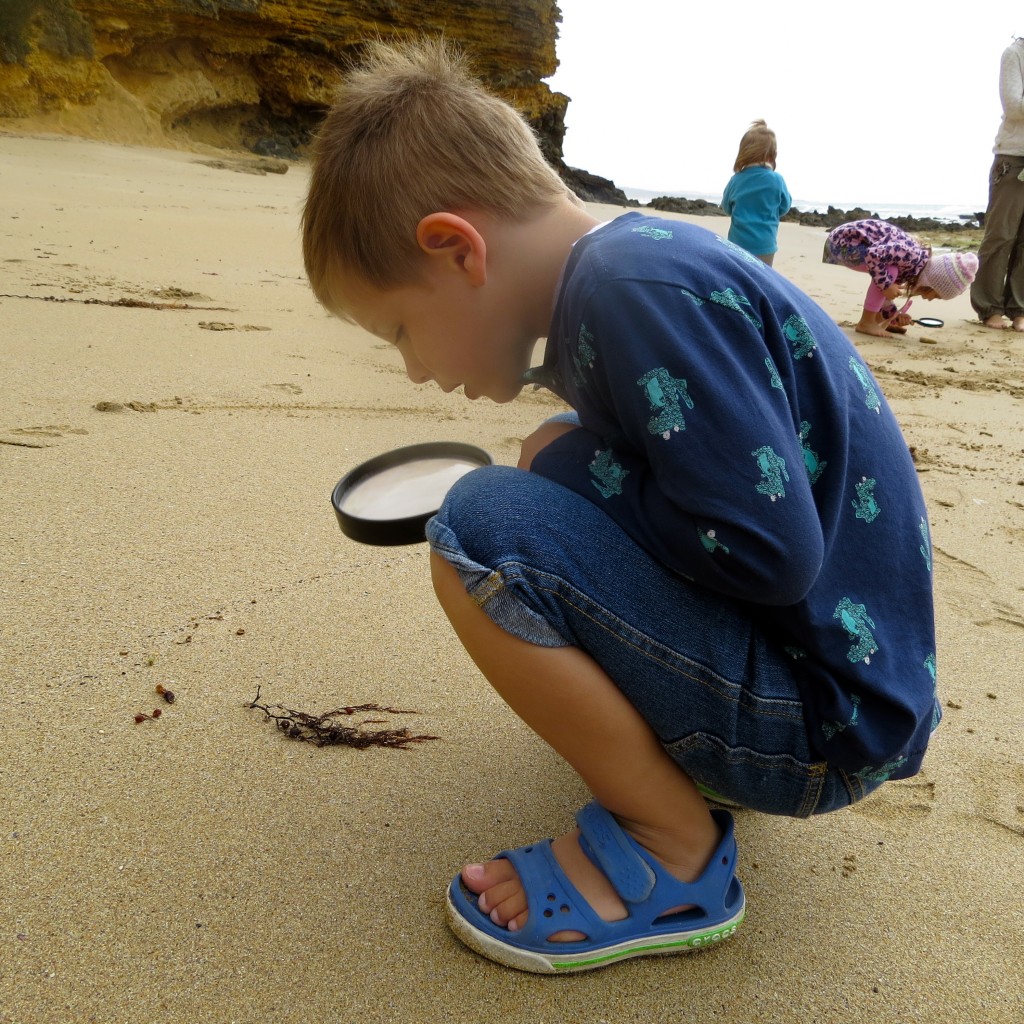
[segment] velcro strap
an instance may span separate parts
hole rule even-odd
[[[641,903],[650,896],[656,881],[655,873],[640,853],[637,845],[620,826],[611,813],[593,800],[577,813],[576,818],[583,840],[580,845],[606,876],[622,899],[632,903]]]

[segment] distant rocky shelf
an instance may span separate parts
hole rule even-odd
[[[697,216],[729,216],[719,204],[703,199],[691,199],[674,196],[653,197],[646,205],[630,198],[610,180],[580,169],[563,166],[558,169],[566,182],[583,201],[614,205],[643,208],[652,210]],[[889,222],[907,231],[918,233],[964,233],[968,235],[979,235],[984,219],[984,212],[965,212],[956,223],[928,217],[901,216],[883,218]],[[845,210],[829,205],[826,212],[791,210],[782,220],[812,227],[831,228],[850,221],[870,218],[879,219],[879,214],[860,207]]]
[[[928,217],[899,216],[882,218],[906,231],[925,232],[976,232],[983,224],[984,212],[963,213],[958,221],[950,222]],[[849,221],[872,218],[879,219],[879,214],[860,207],[845,210],[829,205],[825,212],[792,209],[781,219],[785,222],[791,222],[813,227],[832,228]],[[705,216],[728,216],[720,205],[703,199],[690,199],[668,196],[651,199],[647,207],[660,211]]]

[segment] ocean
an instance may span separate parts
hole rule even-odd
[[[895,202],[880,204],[852,200],[848,202],[837,201],[807,200],[795,198],[794,207],[803,212],[817,211],[825,214],[830,204],[843,211],[858,207],[866,209],[882,218],[899,216],[928,217],[948,223],[957,223],[975,219],[976,215],[984,212],[986,203],[937,205]],[[703,199],[709,202],[720,203],[723,193],[709,193],[694,191],[653,191],[645,189],[621,187],[628,197],[646,205],[651,199],[662,196],[677,196],[689,199]]]

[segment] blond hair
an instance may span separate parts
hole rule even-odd
[[[752,121],[750,126],[741,139],[733,170],[738,172],[751,165],[766,164],[775,169],[777,157],[777,145],[776,136],[763,119]]]
[[[416,241],[416,226],[425,215],[439,211],[484,211],[508,220],[524,219],[570,195],[568,189],[542,155],[536,137],[524,118],[504,101],[488,92],[471,74],[466,56],[442,39],[387,44],[379,40],[369,43],[362,64],[348,74],[315,140],[309,186],[302,216],[303,253],[306,272],[315,295],[326,308],[338,311],[329,284],[340,271],[384,290],[417,280],[424,259]]]

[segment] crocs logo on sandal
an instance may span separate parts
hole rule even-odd
[[[695,948],[713,944],[732,936],[737,931],[738,923],[734,923],[728,927],[703,935],[695,937],[687,943],[688,945]]]

